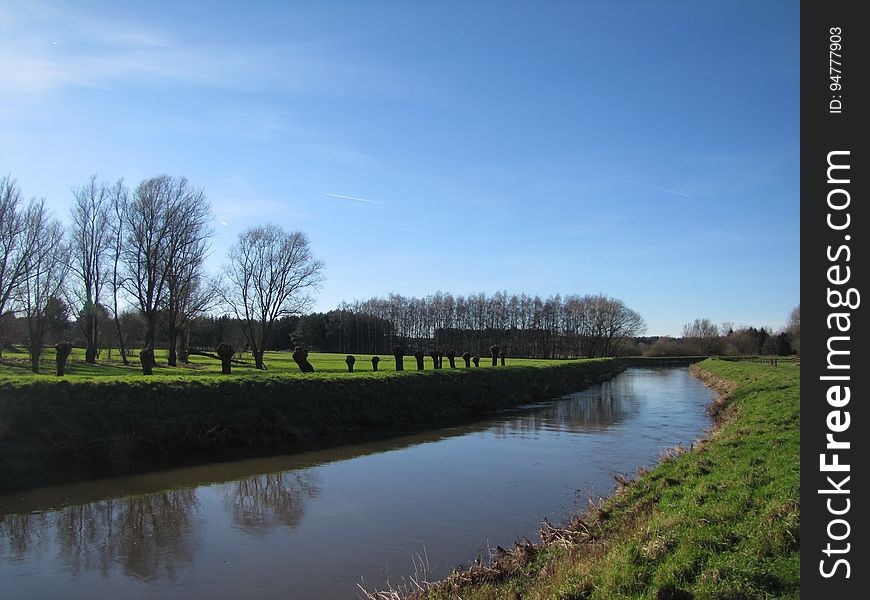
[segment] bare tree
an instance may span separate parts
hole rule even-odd
[[[282,317],[299,313],[310,304],[309,292],[316,288],[322,280],[323,263],[312,256],[307,237],[299,231],[289,233],[274,224],[249,228],[241,233],[237,242],[229,249],[229,261],[224,270],[226,281],[221,293],[224,300],[242,322],[243,332],[253,354],[256,368],[263,369],[264,340],[269,338],[275,321]]]
[[[64,233],[60,222],[50,217],[44,206],[44,202],[40,201],[35,206],[35,210],[28,211],[26,221],[27,235],[35,239],[35,243],[26,257],[24,263],[24,275],[21,283],[16,292],[18,303],[27,323],[29,338],[29,348],[31,360],[31,368],[34,373],[39,373],[39,363],[49,318],[46,310],[51,300],[56,299],[61,295],[65,277],[68,270],[68,248],[64,243]]]
[[[209,286],[204,283],[203,264],[209,249],[209,238],[214,234],[209,225],[211,218],[211,210],[201,191],[195,191],[186,198],[184,212],[176,216],[170,228],[166,259],[167,263],[165,312],[168,343],[168,366],[177,366],[179,336],[184,330],[190,319],[207,310],[213,297],[209,292]]]
[[[700,338],[711,338],[719,335],[719,329],[711,320],[707,318],[696,319],[692,322],[688,323],[683,326],[683,337]]]
[[[168,287],[169,291],[166,312],[169,329],[171,326],[170,341],[169,365],[175,366],[179,357],[186,363],[190,346],[190,328],[194,319],[206,313],[217,304],[218,300],[216,293],[217,283],[203,274],[201,268],[191,265],[183,271],[172,275]]]
[[[605,329],[605,339],[603,356],[619,356],[626,343],[631,339],[642,334],[646,331],[646,323],[638,313],[624,305],[621,301],[614,299],[607,299],[607,315]]]
[[[15,180],[9,176],[5,176],[0,179],[0,316],[9,309],[18,289],[23,283],[28,274],[27,269],[27,259],[32,253],[37,241],[38,230],[31,226],[36,221],[43,210],[42,204],[34,200],[22,211],[20,205],[20,191]]]
[[[188,218],[199,219],[200,213],[208,213],[208,207],[202,191],[192,187],[184,177],[179,178],[164,175],[141,182],[132,198],[126,203],[123,213],[124,244],[121,252],[127,276],[123,284],[146,320],[145,350],[154,350],[158,314],[166,302],[168,278],[178,262],[177,255],[186,245],[180,232],[185,230]]]
[[[718,327],[708,318],[696,319],[693,322],[685,324],[683,328],[683,335],[693,353],[708,355],[721,353],[724,345],[720,337],[720,332]]]
[[[102,303],[103,289],[109,276],[109,261],[112,247],[111,222],[111,188],[105,183],[99,184],[94,174],[87,185],[73,190],[74,202],[71,212],[70,245],[73,255],[70,267],[77,281],[72,290],[81,307],[79,322],[86,339],[85,359],[87,363],[95,364],[99,343],[99,311]]]
[[[125,238],[124,217],[127,204],[129,200],[129,192],[124,184],[123,179],[119,179],[111,188],[109,193],[110,199],[112,220],[109,229],[111,238],[110,259],[111,265],[110,284],[112,295],[112,317],[115,324],[120,355],[124,366],[129,364],[125,337],[121,323],[121,312],[119,306],[119,296],[126,280],[123,269],[122,256],[123,242]]]

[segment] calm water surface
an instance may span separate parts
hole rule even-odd
[[[491,416],[487,420],[454,428],[298,454],[225,463],[31,490],[0,497],[0,598],[356,598],[358,581],[373,590],[413,573],[412,557],[425,554],[434,576],[444,576],[452,566],[468,563],[488,546],[507,546],[524,535],[534,540],[542,517],[561,522],[569,512],[580,510],[589,496],[604,495],[613,488],[612,473],[633,473],[637,465],[651,466],[665,447],[695,441],[709,423],[704,411],[713,394],[683,369],[631,369],[608,382],[557,400]]]

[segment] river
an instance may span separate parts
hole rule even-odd
[[[604,383],[552,401],[489,415],[485,420],[449,428],[286,455],[218,463],[0,495],[0,598],[267,598],[358,598],[358,582],[374,590],[414,574],[413,560],[420,556],[433,578],[443,576],[455,565],[467,564],[490,547],[509,546],[524,535],[535,542],[542,517],[558,522],[584,507],[588,498],[608,494],[614,487],[613,473],[633,474],[638,465],[653,466],[664,448],[696,441],[710,423],[704,409],[714,395],[683,368],[662,369],[632,368]]]

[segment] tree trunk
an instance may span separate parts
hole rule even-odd
[[[189,327],[185,327],[178,337],[178,342],[177,346],[178,350],[178,358],[183,364],[189,364],[190,331]]]
[[[59,342],[55,344],[56,356],[56,376],[64,376],[67,360],[73,348],[72,343],[67,341],[63,342]]]
[[[234,353],[234,349],[230,344],[222,343],[217,346],[216,350],[221,362],[221,372],[226,375],[231,374],[231,363]]]
[[[265,367],[263,359],[264,353],[262,350],[251,350],[255,361],[255,369],[265,370]]]
[[[177,352],[178,336],[177,329],[174,323],[172,323],[170,318],[170,323],[168,329],[168,366],[173,367],[177,367],[177,359],[178,355]]]
[[[95,364],[96,362],[97,349],[96,336],[96,321],[95,314],[89,310],[90,304],[89,302],[85,309],[87,311],[85,319],[86,339],[86,343],[85,362],[89,364]]]
[[[43,325],[37,317],[28,323],[30,336],[29,345],[31,367],[31,371],[36,374],[39,374],[39,361],[43,348]]]
[[[89,310],[93,305],[88,302],[86,309],[87,313],[86,318],[86,343],[85,362],[89,364],[96,364],[97,353],[98,327],[96,309],[95,305],[93,310]]]
[[[304,348],[298,347],[294,351],[292,355],[293,360],[295,361],[303,373],[309,373],[314,372],[314,368],[307,359],[308,353]]]
[[[42,349],[40,344],[32,344],[30,348],[31,370],[34,374],[39,374],[39,361]]]
[[[149,375],[149,376],[153,374],[153,367],[155,363],[154,358],[154,354],[153,349],[149,348],[144,348],[140,353],[140,360],[142,369],[144,375]]]
[[[129,365],[129,361],[127,355],[127,353],[119,319],[116,311],[114,318],[118,336],[119,350],[124,366]]]
[[[147,354],[140,353],[140,360],[145,361],[149,361],[149,366],[152,367],[156,365],[156,361],[154,357],[154,352],[156,336],[156,315],[152,314],[147,316],[147,325],[145,339],[145,348],[151,350],[151,352]]]

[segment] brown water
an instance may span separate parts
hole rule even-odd
[[[709,422],[703,410],[713,394],[683,369],[631,369],[608,382],[557,400],[491,416],[487,420],[452,428],[298,454],[209,465],[39,489],[0,496],[0,598],[29,598],[357,598],[359,581],[374,590],[413,574],[412,557],[423,556],[435,578],[497,545],[507,546],[524,535],[534,540],[542,517],[557,521],[582,508],[587,498],[610,492],[614,473],[633,473],[637,465],[651,466],[665,447],[695,441]]]

